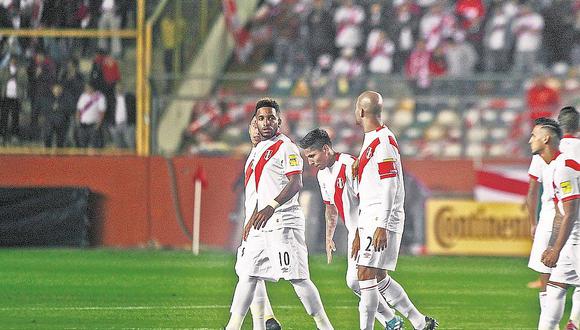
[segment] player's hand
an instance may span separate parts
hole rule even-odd
[[[384,228],[378,227],[375,231],[373,239],[373,244],[375,251],[379,252],[387,248],[387,243],[388,245],[387,238],[387,230]]]
[[[532,240],[534,240],[536,228],[537,228],[537,225],[531,225],[530,232]]]
[[[356,179],[358,176],[359,161],[358,158],[357,158],[352,165],[352,175],[353,179]]]
[[[560,251],[557,250],[551,247],[548,247],[548,249],[546,249],[542,255],[542,256],[541,260],[543,264],[550,268],[555,267],[558,260],[559,259]]]
[[[253,225],[252,219],[250,219],[245,226],[244,229],[242,237],[243,242],[244,241],[246,241],[249,235],[249,233]]]
[[[358,229],[357,230],[352,245],[351,257],[352,259],[356,259],[358,255],[360,248],[360,239]]]
[[[258,212],[252,217],[254,230],[255,229],[260,229],[265,227],[268,221],[274,213],[274,209],[273,207],[268,205],[265,208]]]
[[[336,251],[336,249],[334,241],[331,238],[330,240],[326,240],[326,246],[327,262],[329,265],[332,261],[332,252]]]

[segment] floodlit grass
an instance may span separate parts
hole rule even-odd
[[[0,253],[0,329],[129,328],[204,328],[215,329],[225,326],[229,316],[229,307],[237,279],[233,269],[235,257],[228,253],[206,252],[197,258],[185,251],[115,250],[73,250],[51,249],[47,250],[3,249]],[[520,258],[460,257],[421,257],[401,256],[397,271],[392,274],[404,287],[414,303],[421,311],[438,319],[442,329],[536,329],[539,312],[537,290],[526,289],[526,284],[537,276],[526,267],[527,260]],[[328,315],[335,329],[358,329],[357,299],[345,285],[346,259],[338,256],[333,264],[327,265],[323,256],[311,256],[310,261],[312,279],[319,290]],[[278,283],[268,283],[268,292],[277,317],[285,329],[315,329],[314,323],[304,310],[289,283],[282,281]],[[251,317],[247,315],[244,329],[251,329]],[[570,306],[568,301],[564,319],[568,319]],[[413,329],[407,322],[406,329]]]

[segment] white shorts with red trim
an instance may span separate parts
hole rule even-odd
[[[580,245],[576,244],[572,244],[572,242],[568,241],[563,248],[560,254],[556,267],[554,267],[550,276],[550,281],[576,286],[580,286]]]
[[[373,245],[373,238],[377,225],[364,225],[364,212],[362,212],[359,219],[359,224],[360,248],[356,263],[357,265],[393,271],[396,269],[402,236],[402,233],[387,231],[387,248],[382,251],[375,251]],[[360,223],[363,223],[362,227]]]
[[[552,268],[546,266],[542,263],[541,258],[544,252],[548,247],[552,232],[553,231],[540,230],[539,225],[535,233],[532,247],[529,260],[528,267],[537,272],[545,274],[549,274],[552,272]]]

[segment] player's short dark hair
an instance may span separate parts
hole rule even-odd
[[[257,113],[258,109],[265,107],[267,107],[275,109],[277,114],[279,115],[280,113],[280,109],[279,105],[274,99],[268,98],[264,98],[259,100],[256,104],[254,115],[254,117]]]
[[[311,131],[298,142],[298,145],[303,149],[311,148],[319,150],[325,145],[333,146],[332,145],[330,138],[328,134],[325,130],[317,128]]]
[[[558,121],[562,130],[566,133],[574,133],[578,131],[579,125],[580,115],[576,108],[572,106],[567,106],[562,108],[558,116]]]
[[[562,130],[559,124],[554,120],[550,118],[542,117],[541,118],[537,118],[534,122],[535,127],[536,126],[541,126],[541,127],[549,130],[551,134],[560,139],[562,138],[563,134]]]

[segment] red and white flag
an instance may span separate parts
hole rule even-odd
[[[528,176],[526,167],[500,166],[485,166],[487,167],[476,170],[476,184],[474,190],[475,199],[478,201],[497,202],[503,202],[524,203],[528,189]]]

